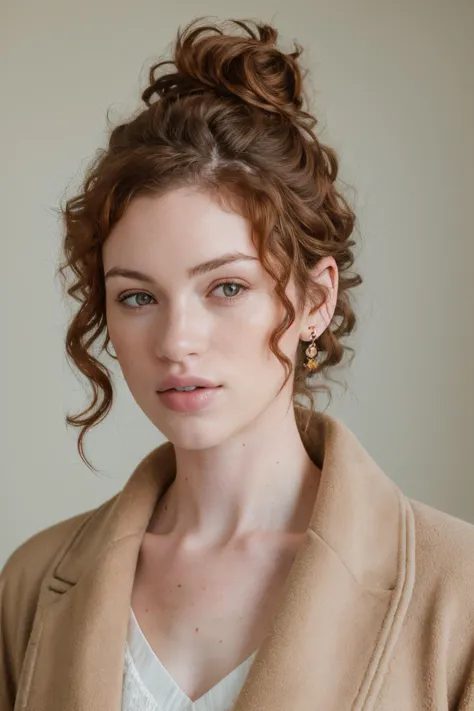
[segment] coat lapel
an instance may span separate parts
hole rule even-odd
[[[311,458],[322,470],[321,482],[306,540],[296,556],[270,633],[261,646],[235,705],[235,711],[308,711],[308,707],[328,711],[345,709],[370,711],[374,705],[411,596],[414,572],[414,532],[411,508],[406,498],[370,457],[353,433],[339,420],[315,411],[303,440]],[[149,454],[139,465],[121,492],[88,518],[43,585],[24,666],[15,710],[120,711],[124,652],[132,587],[141,542],[158,499],[175,477],[174,450],[169,441]]]
[[[275,617],[272,631],[260,649],[239,698],[234,711],[306,711],[310,708],[327,711],[367,711],[373,709],[412,594],[414,571],[414,531],[411,507],[401,492],[371,458],[351,431],[340,421],[321,413],[313,413],[305,444],[309,454],[322,470],[320,486],[305,544],[298,553],[286,583],[286,591]]]
[[[43,585],[22,672],[19,691],[14,711],[120,711],[125,644],[133,580],[141,542],[157,500],[174,476],[174,450],[168,442],[142,460],[120,493],[101,507],[93,516],[88,518],[70,546],[58,556],[59,562]]]

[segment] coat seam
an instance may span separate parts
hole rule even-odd
[[[45,603],[38,603],[36,610],[29,642],[23,661],[22,670],[25,669],[25,678],[20,677],[18,689],[21,693],[21,697],[17,693],[17,699],[22,701],[19,707],[15,706],[13,711],[22,711],[27,709],[27,703],[30,697],[32,684],[38,659],[38,650],[40,638],[43,630],[45,613],[52,603],[52,601]],[[113,548],[116,544],[125,539],[136,537],[137,533],[125,535],[111,541],[103,548],[103,553]],[[75,586],[75,582],[69,589],[60,593],[61,597],[69,592]],[[53,602],[58,600],[57,597]]]
[[[28,646],[22,664],[22,672],[19,679],[17,698],[14,707],[14,711],[20,711],[27,708],[28,700],[30,696],[31,687],[37,660],[39,645],[39,641],[43,627],[43,619],[44,611],[42,606],[38,605]]]
[[[383,621],[380,631],[372,656],[352,707],[352,711],[360,711],[367,708],[366,702],[374,701],[381,688],[391,654],[397,642],[413,591],[415,571],[415,531],[413,511],[405,495],[399,491],[399,499],[401,515],[401,530],[399,550],[400,572],[400,582],[394,590],[394,598]]]

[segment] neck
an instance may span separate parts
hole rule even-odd
[[[311,460],[302,442],[295,418],[293,406],[289,406],[286,413],[276,409],[266,412],[246,428],[215,448],[203,450],[191,450],[176,448],[176,478],[160,500],[149,527],[150,533],[171,535],[179,542],[195,549],[222,546],[247,536],[261,535],[302,534],[308,527],[319,484],[320,470]]]

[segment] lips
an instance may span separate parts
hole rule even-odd
[[[194,390],[178,390],[178,388],[167,388],[166,390],[160,391],[158,392],[167,392],[171,390],[173,390],[181,392],[191,392]],[[190,386],[188,387],[193,387],[195,390],[204,388],[204,386]],[[187,386],[182,386],[185,387]]]
[[[211,406],[219,397],[218,392],[223,388],[220,386],[214,386],[210,387],[196,387],[196,389],[189,391],[179,391],[174,388],[170,388],[163,392],[159,392],[158,395],[163,405],[169,409],[182,413],[188,413],[198,411]]]
[[[215,382],[197,375],[198,374],[190,374],[181,376],[169,375],[163,379],[158,388],[158,392],[162,392],[169,390],[188,386],[192,386],[202,388],[214,388],[219,386]]]

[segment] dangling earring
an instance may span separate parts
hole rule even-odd
[[[310,326],[311,333],[312,337],[312,342],[308,348],[306,348],[305,353],[308,358],[304,364],[304,368],[308,369],[311,373],[319,369],[319,364],[315,358],[318,352],[315,342],[317,337],[314,326]]]

